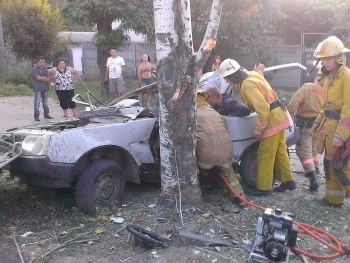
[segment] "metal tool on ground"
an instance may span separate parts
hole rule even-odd
[[[200,241],[206,243],[206,244],[221,245],[230,247],[234,247],[235,245],[232,241],[228,240],[225,240],[216,238],[212,238],[208,237],[198,234],[192,233],[188,231],[182,230],[177,227],[174,227],[174,234],[178,236],[188,238],[194,240]]]
[[[135,225],[128,225],[126,229],[129,232],[134,236],[135,240],[135,244],[139,245],[145,248],[150,249],[156,246],[167,247],[170,245],[168,243],[172,241],[172,240],[164,238],[150,231]]]
[[[294,221],[294,223],[299,227],[298,234],[307,234],[327,247],[333,251],[333,254],[320,255],[305,251],[300,248],[295,246],[290,248],[293,252],[313,258],[318,259],[333,259],[339,256],[344,255],[349,255],[350,251],[344,243],[340,242],[337,238],[333,236],[325,230],[324,230],[313,225],[310,225],[302,222]],[[260,210],[264,212],[265,208],[251,202],[245,199],[232,187],[223,174],[219,174],[220,177],[223,181],[231,193],[238,197],[241,201],[246,203],[251,206]]]
[[[134,236],[135,240],[135,244],[140,245],[145,248],[150,249],[156,246],[167,247],[173,242],[173,240],[162,237],[150,231],[135,225],[128,225],[127,230]],[[179,228],[174,226],[174,233],[176,236],[183,237],[193,240],[199,241],[204,243],[208,245],[218,245],[230,247],[234,247],[237,245],[231,241],[217,238],[213,238],[183,230]]]

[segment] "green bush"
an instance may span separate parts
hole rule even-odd
[[[11,71],[12,71],[12,69],[15,64],[16,60],[15,55],[9,52],[5,51],[5,53],[0,55],[3,56],[0,61],[0,79],[3,80],[7,74]]]
[[[1,83],[0,81],[0,97],[15,96],[28,96],[33,94],[32,90],[27,86],[22,84],[18,85]]]
[[[25,85],[33,89],[32,63],[28,60],[24,60],[19,62],[12,66],[12,68],[8,68],[5,73],[3,79],[5,83],[17,85]],[[11,67],[11,65],[8,66]]]

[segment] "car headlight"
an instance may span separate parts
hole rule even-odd
[[[50,140],[51,135],[45,134],[47,135],[30,135],[26,136],[22,142],[21,146],[23,153],[21,154],[26,155],[44,155],[46,154],[46,150]]]

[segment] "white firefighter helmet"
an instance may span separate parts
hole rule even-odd
[[[320,42],[314,52],[314,56],[318,58],[322,58],[331,57],[341,56],[344,53],[350,52],[350,49],[346,48],[345,48],[343,43],[340,39],[335,36],[331,36]]]
[[[232,59],[225,59],[220,65],[218,72],[222,78],[224,78],[234,73],[240,69],[241,67],[238,62]]]
[[[199,92],[205,92],[208,88],[215,87],[219,89],[221,94],[223,94],[227,92],[229,88],[229,84],[222,78],[220,76],[218,72],[216,71],[212,71],[204,74],[203,75],[199,81]]]

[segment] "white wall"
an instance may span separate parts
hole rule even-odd
[[[77,71],[81,72],[83,71],[82,62],[82,58],[83,56],[82,51],[82,47],[75,47],[71,48],[73,59],[73,65],[74,69],[79,70]]]

